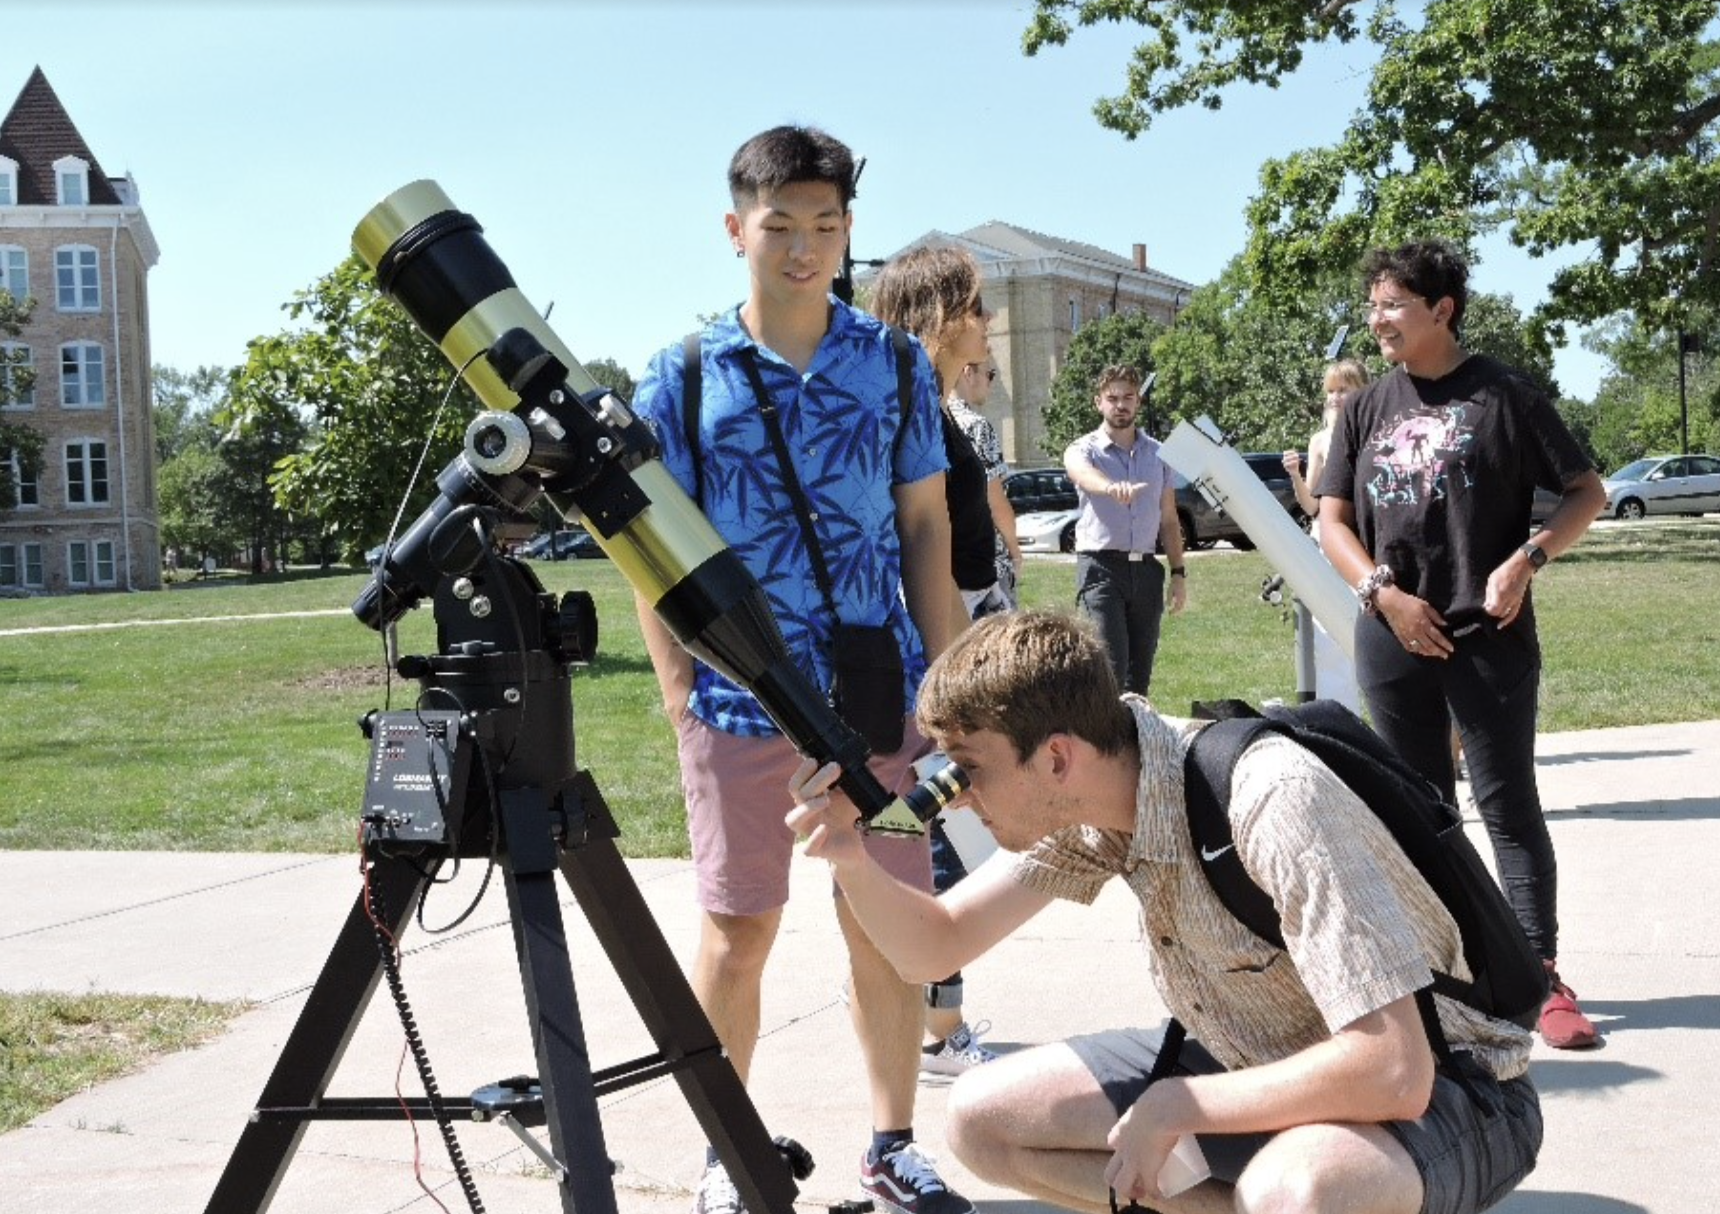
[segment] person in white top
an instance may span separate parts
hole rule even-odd
[[[1346,399],[1368,384],[1370,378],[1364,365],[1354,358],[1331,362],[1324,371],[1323,384],[1325,396],[1321,428],[1310,438],[1305,471],[1301,452],[1285,450],[1282,462],[1290,477],[1298,504],[1311,521],[1310,534],[1319,542],[1319,501],[1311,486],[1318,484],[1325,465],[1334,429]],[[1336,700],[1360,715],[1362,710],[1353,660],[1328,631],[1314,620],[1315,694],[1320,698]]]

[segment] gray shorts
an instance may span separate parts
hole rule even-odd
[[[1424,1183],[1423,1214],[1468,1214],[1487,1209],[1513,1190],[1534,1167],[1544,1130],[1538,1095],[1527,1075],[1502,1083],[1461,1053],[1454,1060],[1464,1070],[1461,1084],[1442,1068],[1436,1079],[1429,1110],[1418,1120],[1382,1123],[1410,1155]],[[1141,1097],[1162,1038],[1163,1028],[1113,1030],[1071,1038],[1067,1043],[1098,1082],[1120,1116]],[[1234,1184],[1271,1134],[1221,1135],[1197,1135],[1215,1179]],[[1221,1074],[1225,1068],[1191,1037],[1185,1041],[1173,1073],[1181,1075]]]

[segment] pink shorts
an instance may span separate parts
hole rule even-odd
[[[741,916],[763,914],[786,905],[789,892],[789,868],[797,839],[783,821],[793,804],[788,791],[789,782],[803,758],[783,735],[752,739],[713,728],[688,711],[678,727],[678,748],[700,907],[710,913]],[[926,835],[911,837],[872,835],[865,840],[868,851],[890,875],[921,890],[932,890],[929,843]],[[908,719],[903,747],[893,754],[874,758],[869,767],[886,788],[897,794],[913,786],[912,762],[933,749]]]

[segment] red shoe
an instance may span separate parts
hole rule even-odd
[[[1555,1049],[1585,1049],[1595,1047],[1599,1042],[1599,1034],[1594,1025],[1578,1008],[1575,992],[1563,983],[1557,973],[1553,962],[1546,962],[1550,986],[1550,994],[1543,1006],[1539,1020],[1539,1031],[1546,1044]]]

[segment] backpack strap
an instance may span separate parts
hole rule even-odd
[[[1280,917],[1271,897],[1251,878],[1237,854],[1228,813],[1233,774],[1242,752],[1267,732],[1282,732],[1272,721],[1238,717],[1216,721],[1202,729],[1188,748],[1184,765],[1185,795],[1191,838],[1196,848],[1202,870],[1222,904],[1249,931],[1278,948],[1284,948]]]
[[[888,326],[896,357],[900,421],[893,448],[898,457],[909,426],[913,403],[914,369],[913,351],[908,334],[903,330]]]
[[[694,502],[703,509],[703,481],[701,461],[700,420],[702,401],[702,334],[696,330],[686,335],[683,341],[683,397],[682,406],[684,438],[691,457],[694,481]]]

